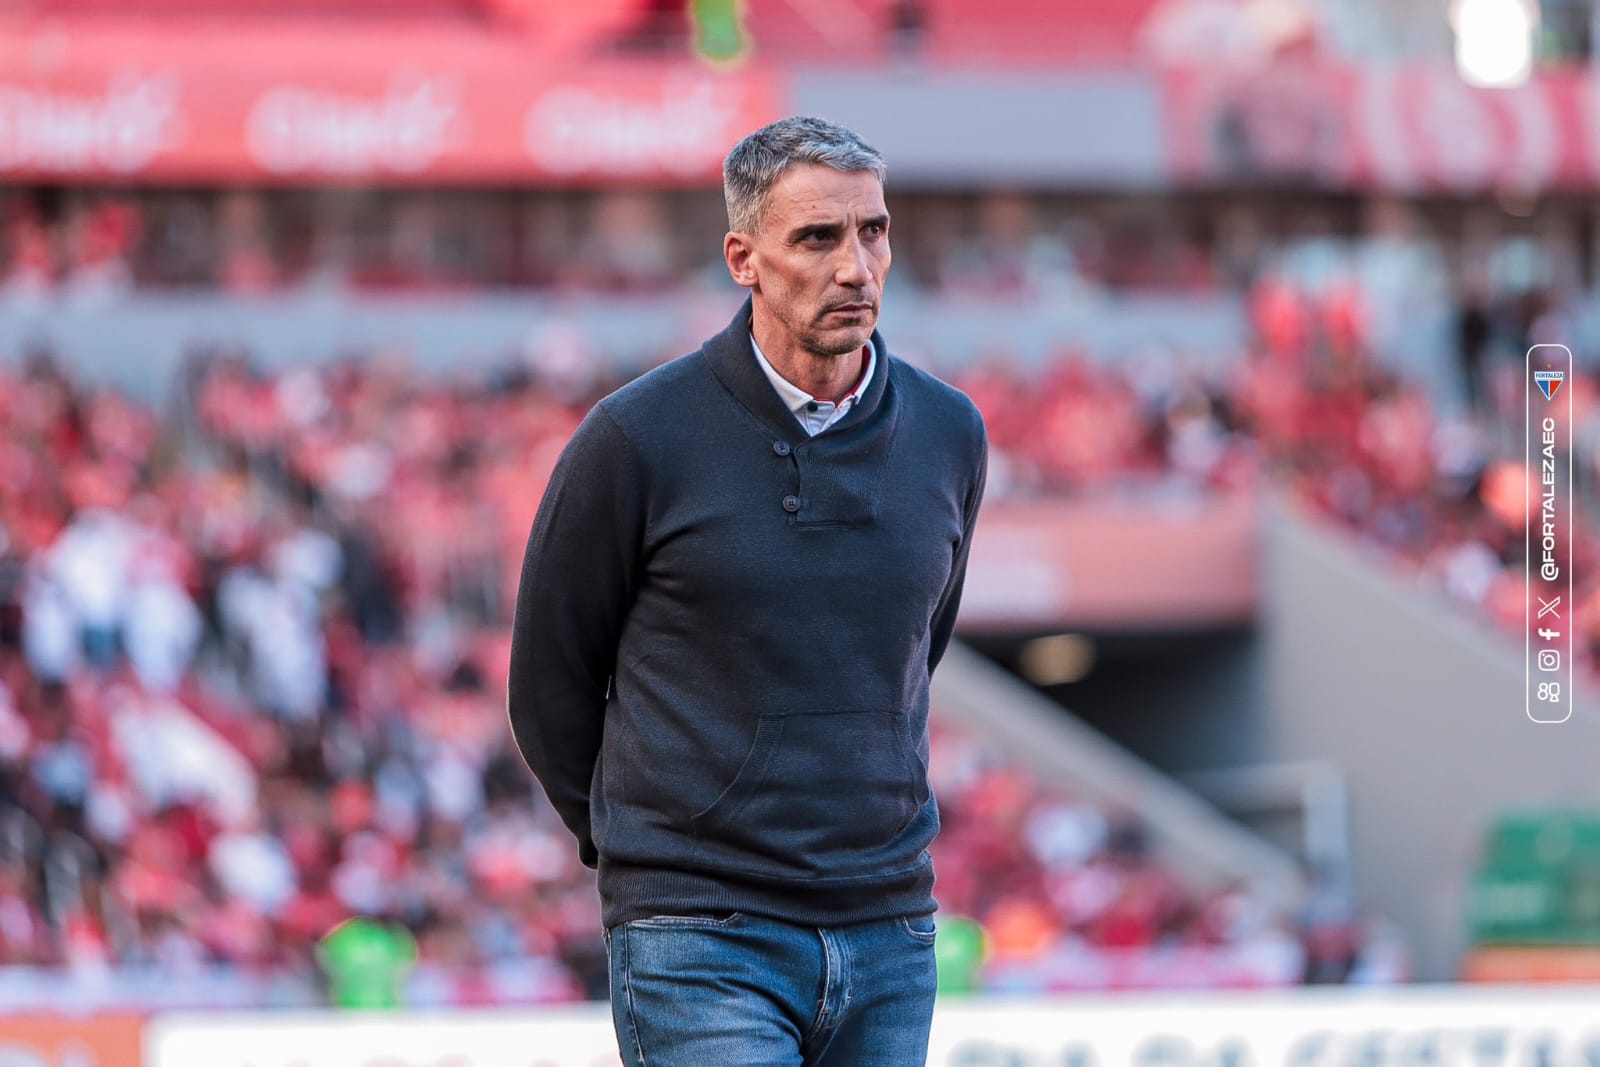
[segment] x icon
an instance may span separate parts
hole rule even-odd
[[[1547,602],[1541,597],[1538,598],[1540,602],[1540,607],[1537,618],[1543,618],[1548,614],[1554,614],[1556,618],[1560,618],[1559,612],[1555,610],[1560,604],[1561,598],[1558,594],[1552,601]]]

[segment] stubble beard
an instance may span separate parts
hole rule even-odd
[[[818,335],[805,339],[805,347],[812,355],[823,358],[832,359],[859,352],[870,335],[870,331],[858,341],[849,336],[827,335]]]
[[[811,329],[802,339],[802,345],[813,355],[824,358],[834,358],[858,352],[864,347],[876,326],[875,314],[871,320],[861,325],[831,329]]]

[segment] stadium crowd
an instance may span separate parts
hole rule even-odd
[[[344,917],[367,914],[406,925],[419,947],[409,992],[414,1003],[535,1002],[600,994],[604,975],[594,883],[510,746],[501,696],[516,568],[544,479],[590,401],[616,383],[597,373],[582,392],[521,366],[472,382],[425,381],[385,356],[263,377],[238,356],[220,352],[191,366],[168,419],[111,392],[84,389],[42,356],[0,377],[0,962],[101,971],[115,966],[194,975],[215,967],[312,983],[318,939]],[[1390,980],[1404,973],[1391,950],[1344,913],[1331,920],[1272,914],[1244,886],[1198,898],[1146,850],[1134,814],[1102,811],[1009,766],[980,736],[941,726],[933,766],[947,829],[937,846],[944,908],[980,921],[990,943],[984,981],[995,988],[1282,984],[1303,980]],[[1226,492],[1251,483],[1261,450],[1278,449],[1255,394],[1236,404],[1198,378],[1125,380],[1069,359],[1032,386],[981,367],[963,382],[988,412],[1006,493],[1094,491],[1122,478],[1174,478]],[[1393,384],[1371,402],[1413,411]]]
[[[580,349],[521,362],[473,379],[427,380],[390,355],[263,375],[226,350],[190,364],[167,416],[74,381],[43,354],[0,372],[0,964],[280,976],[301,991],[315,979],[318,939],[346,916],[372,915],[405,925],[419,947],[409,992],[413,1003],[531,1002],[601,995],[605,976],[593,882],[511,747],[502,709],[509,615],[523,545],[546,475],[585,409],[619,379]],[[1523,471],[1511,426],[1521,407],[1521,364],[1499,357],[1547,329],[1552,306],[1526,295],[1460,309],[1463,411],[1375,356],[1373,308],[1354,285],[1306,283],[1322,253],[1249,250],[1222,225],[1209,247],[1168,237],[1146,241],[1063,214],[1040,239],[1037,204],[1000,194],[959,206],[930,199],[895,225],[923,247],[912,283],[1006,300],[1038,298],[1074,285],[1190,290],[1246,286],[1252,341],[1221,373],[1154,352],[1112,367],[1067,349],[1037,368],[982,357],[954,375],[985,413],[992,441],[989,499],[1150,491],[1236,493],[1270,480],[1371,547],[1373,558],[1443,590],[1515,633],[1522,626]],[[1395,980],[1404,960],[1336,900],[1309,900],[1301,916],[1272,914],[1244,886],[1196,897],[1147,850],[1135,814],[1101,810],[1011,767],[981,736],[940,726],[932,766],[946,826],[936,850],[945,912],[977,918],[987,936],[986,987],[1016,989]],[[197,284],[251,292],[311,276],[326,232],[265,224],[260,199],[234,194],[213,204],[91,196],[44,217],[21,199],[0,200],[0,299],[26,300],[144,285]],[[372,285],[515,283],[609,290],[671,285],[700,269],[674,236],[667,199],[623,194],[588,202],[585,247],[523,247],[516,271],[481,273],[496,256],[460,247],[456,273],[390,252],[439,247],[441,217],[426,205],[346,278]],[[1572,390],[1578,478],[1591,508],[1600,443],[1595,384],[1581,355]],[[1600,656],[1600,544],[1575,543],[1579,645],[1591,670]],[[1383,285],[1430,274],[1405,243],[1381,252]],[[505,234],[477,218],[463,233]]]
[[[1318,292],[1272,277],[1250,290],[1250,347],[1220,373],[1194,369],[1162,353],[1139,355],[1111,368],[1064,350],[1035,373],[999,362],[977,363],[954,379],[984,410],[994,446],[990,493],[1031,495],[1187,487],[1226,493],[1266,481],[1287,487],[1292,497],[1350,533],[1399,578],[1431,585],[1520,641],[1524,622],[1525,510],[1529,489],[1522,436],[1527,389],[1522,353],[1530,342],[1573,334],[1562,308],[1539,293],[1495,306],[1492,321],[1482,308],[1461,315],[1462,341],[1478,350],[1462,359],[1460,382],[1432,383],[1404,375],[1374,353],[1367,309],[1351,290],[1336,286]],[[1575,644],[1583,670],[1600,670],[1600,542],[1589,531],[1600,506],[1600,383],[1586,348],[1574,344],[1575,368],[1551,414],[1563,422],[1571,402],[1576,528],[1560,533],[1558,552],[1572,537]]]
[[[721,196],[702,190],[529,190],[518,195],[428,190],[117,190],[20,187],[0,190],[0,297],[43,299],[117,291],[191,289],[246,294],[328,285],[355,291],[502,289],[671,293],[693,278],[721,282],[726,276],[716,245],[703,239],[726,224]],[[1457,252],[1490,265],[1489,289],[1560,281],[1571,249],[1506,233],[1476,244],[1451,231],[1484,229],[1470,218],[1428,229],[1392,204],[1333,210],[1315,204],[1268,213],[1249,201],[1193,202],[1168,196],[1077,197],[1004,190],[954,195],[893,191],[896,284],[938,293],[1002,299],[1059,298],[1080,289],[1200,294],[1244,291],[1267,273],[1281,271],[1311,282],[1351,269],[1369,283],[1411,298],[1427,297]]]

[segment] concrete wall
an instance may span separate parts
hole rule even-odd
[[[1173,167],[1165,141],[1159,81],[1141,72],[1093,69],[1010,72],[991,70],[899,70],[887,77],[883,71],[796,71],[792,83],[795,113],[820,115],[851,126],[889,161],[890,188],[1014,185],[1151,191],[1169,185]]]
[[[636,370],[690,350],[724,326],[745,295],[730,282],[683,295],[625,298],[484,291],[470,294],[351,295],[336,289],[307,289],[254,298],[202,293],[140,294],[99,299],[0,300],[0,364],[15,357],[28,342],[47,341],[71,361],[75,375],[156,399],[191,344],[224,342],[242,345],[264,366],[278,367],[329,360],[346,352],[385,349],[409,353],[420,370],[438,373],[490,364],[575,336],[594,358]],[[1121,360],[1155,349],[1175,352],[1199,366],[1226,367],[1242,349],[1245,325],[1239,303],[1227,297],[1123,296],[1088,292],[1000,308],[991,300],[941,300],[891,283],[881,325],[893,352],[941,372],[994,352],[1011,353],[1024,363],[1037,363],[1068,345],[1101,360]]]

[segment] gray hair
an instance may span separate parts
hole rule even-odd
[[[723,164],[723,183],[730,230],[737,232],[757,234],[763,222],[769,191],[790,164],[824,165],[841,172],[871,171],[882,184],[887,171],[882,156],[848,129],[815,117],[796,116],[777,121],[747,136],[731,149]]]

